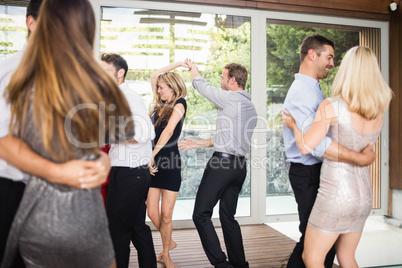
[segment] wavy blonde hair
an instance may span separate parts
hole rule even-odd
[[[333,83],[332,88],[332,96],[342,98],[347,104],[350,111],[358,114],[364,118],[371,120],[376,118],[385,112],[389,105],[393,95],[392,91],[383,79],[376,57],[370,48],[361,46],[357,46],[352,48],[347,52],[342,61]]]
[[[10,133],[18,132],[19,136],[24,137],[25,127],[31,105],[36,129],[40,134],[45,151],[56,161],[66,161],[74,158],[74,148],[68,139],[64,124],[66,119],[72,120],[71,125],[77,140],[83,143],[102,142],[99,133],[100,128],[109,125],[109,118],[115,116],[132,116],[129,107],[116,82],[100,65],[93,56],[93,44],[95,33],[95,18],[90,3],[86,0],[70,0],[66,1],[54,0],[46,0],[42,3],[35,30],[30,37],[26,50],[21,63],[13,75],[5,93],[6,98],[11,105],[11,114]],[[72,118],[68,113],[79,104],[96,104],[97,109],[79,109]],[[106,109],[100,113],[100,103],[104,103],[108,108],[110,103],[116,106],[115,110]],[[82,149],[83,152],[99,153],[99,147]],[[52,147],[55,141],[59,146],[59,151]],[[101,113],[105,113],[105,118],[100,118]]]
[[[178,99],[183,98],[187,95],[187,91],[186,86],[183,80],[180,75],[174,72],[167,72],[158,75],[156,79],[155,84],[153,90],[153,107],[150,112],[150,116],[155,113],[159,113],[162,109],[162,114],[160,114],[158,119],[155,123],[155,126],[159,125],[162,120],[168,121],[173,111],[173,108],[176,103]],[[172,89],[174,97],[170,102],[163,102],[157,92],[158,88],[158,84],[161,82],[166,83],[168,87]]]

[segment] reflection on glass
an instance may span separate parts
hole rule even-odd
[[[128,62],[129,69],[126,79],[132,89],[139,93],[148,106],[152,104],[152,92],[150,82],[150,74],[155,70],[178,61],[183,61],[188,58],[196,62],[203,77],[215,87],[220,88],[221,73],[226,63],[237,62],[243,64],[250,72],[250,18],[236,16],[173,11],[138,9],[102,7],[101,28],[101,53],[110,52],[121,54]],[[181,138],[190,137],[194,139],[202,139],[209,138],[214,135],[217,112],[216,106],[196,92],[191,84],[190,72],[184,70],[174,70],[179,73],[187,84],[188,92],[186,99],[188,107],[186,119]],[[199,148],[181,154],[183,163],[182,174],[183,179],[176,206],[175,212],[181,211],[184,213],[174,215],[174,219],[190,219],[196,194],[206,163],[212,154],[212,148]],[[237,216],[250,216],[250,168],[240,196]],[[250,82],[245,88],[250,93]]]
[[[5,5],[0,5],[0,64],[12,55],[22,49],[26,41],[27,34],[26,19],[26,8],[24,7],[9,6]]]
[[[266,215],[288,214],[297,213],[297,206],[295,202],[292,189],[288,177],[289,164],[287,163],[284,148],[282,122],[280,113],[283,107],[283,103],[289,88],[294,79],[294,74],[298,72],[300,63],[299,52],[299,48],[304,38],[309,35],[315,33],[321,34],[334,42],[335,46],[335,67],[330,71],[330,75],[326,79],[320,80],[321,88],[326,96],[330,95],[332,83],[337,71],[342,58],[348,49],[359,44],[359,31],[332,29],[324,28],[329,26],[317,25],[308,27],[300,26],[300,23],[283,21],[272,23],[268,19],[266,28],[267,40],[267,132],[266,136],[267,148],[266,152],[268,161],[268,165],[266,171]]]

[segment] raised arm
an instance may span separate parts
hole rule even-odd
[[[156,79],[157,78],[159,74],[168,72],[175,69],[179,67],[182,67],[189,68],[188,64],[185,62],[180,61],[178,62],[177,62],[161,68],[150,74],[152,75],[150,76],[152,89],[155,87]]]
[[[187,138],[186,140],[178,141],[178,148],[183,152],[200,147],[212,147],[214,144],[215,137],[212,137],[208,139],[198,140],[194,140],[188,137]]]
[[[33,152],[27,144],[17,137],[11,136],[6,136],[1,138],[0,139],[0,158],[1,158],[13,166],[25,172],[45,179],[54,183],[62,184],[81,189],[85,189],[94,188],[103,184],[106,180],[110,170],[110,160],[108,156],[102,152],[101,157],[96,161],[74,160],[65,163],[59,164],[54,163],[44,158]]]
[[[230,96],[230,93],[227,91],[218,89],[211,85],[202,78],[195,63],[188,59],[184,62],[188,65],[191,72],[192,85],[201,95],[213,103],[219,108],[223,109],[227,104],[231,105],[233,101]],[[199,77],[196,79],[194,78]]]
[[[195,77],[200,76],[201,76],[198,70],[198,68],[196,64],[189,59],[187,59],[186,58],[185,63],[188,67],[191,73],[191,79],[192,81]]]

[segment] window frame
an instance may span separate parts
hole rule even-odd
[[[264,124],[266,112],[266,20],[268,19],[294,21],[299,22],[348,26],[379,28],[381,33],[381,68],[384,79],[388,84],[389,80],[389,22],[384,21],[306,14],[287,12],[262,10],[211,5],[203,5],[187,3],[175,3],[135,0],[90,0],[96,16],[97,30],[95,40],[95,55],[99,56],[100,46],[100,27],[101,7],[117,7],[138,8],[190,12],[211,13],[229,15],[246,16],[251,18],[251,71],[251,82],[252,100],[256,107],[258,114],[261,118],[256,127],[262,130],[266,128]],[[269,216],[265,215],[266,178],[265,169],[254,169],[251,175],[251,184],[250,217],[241,217],[237,219],[240,224],[251,224],[298,220],[297,214],[273,215]],[[389,115],[388,110],[384,118],[384,124],[381,139],[381,208],[372,210],[371,215],[388,215],[389,177]],[[265,157],[267,151],[261,146],[253,146],[251,153],[251,158]],[[262,144],[265,139],[265,132],[256,130],[252,140],[254,144]],[[180,220],[175,222],[175,228],[189,228],[194,226],[191,220]],[[215,226],[220,226],[219,219],[213,219]]]

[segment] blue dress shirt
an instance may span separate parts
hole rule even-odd
[[[284,110],[287,110],[294,118],[299,129],[304,133],[305,133],[314,121],[316,111],[321,103],[325,98],[318,81],[311,77],[298,73],[297,73],[284,101]],[[285,150],[287,162],[298,163],[306,165],[313,165],[317,163],[322,162],[321,158],[330,145],[331,141],[330,137],[325,137],[310,154],[303,155],[298,148],[295,139],[293,131],[289,129],[283,124],[283,131]]]

